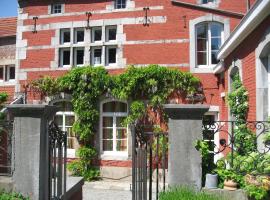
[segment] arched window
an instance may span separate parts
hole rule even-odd
[[[54,105],[59,107],[60,108],[58,112],[56,114],[54,120],[58,126],[58,127],[67,132],[67,156],[71,158],[74,157],[75,157],[75,150],[78,146],[78,142],[76,137],[72,130],[73,123],[75,122],[75,113],[74,115],[72,104],[68,101],[61,101],[53,104]]]
[[[123,125],[123,121],[127,116],[127,104],[122,102],[116,101],[111,101],[109,102],[103,103],[101,109],[101,134],[102,140],[101,147],[102,145],[102,150],[105,154],[108,153],[127,153],[127,147],[128,142],[127,137],[127,127]]]
[[[223,24],[216,22],[205,22],[197,25],[196,26],[196,61],[197,67],[208,67],[214,65],[218,63],[217,57],[217,53],[222,44],[224,39],[223,34],[224,27]]]

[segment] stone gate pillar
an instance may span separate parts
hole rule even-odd
[[[49,162],[48,155],[49,151],[48,128],[49,121],[57,111],[57,107],[45,105],[19,105],[11,105],[7,107],[9,112],[14,116],[14,127],[13,158],[14,168],[13,179],[15,191],[19,192],[27,196],[34,200],[49,200]]]
[[[197,151],[194,146],[194,142],[198,139],[202,139],[202,118],[205,113],[209,110],[209,106],[198,104],[187,104],[183,105],[177,104],[165,104],[164,107],[166,113],[169,117],[169,152],[168,175],[168,182],[170,186],[185,185],[194,186],[198,189],[201,189],[201,179],[202,175],[201,164],[201,159],[200,152]]]

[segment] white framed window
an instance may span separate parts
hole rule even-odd
[[[114,154],[121,155],[127,155],[128,147],[127,127],[123,125],[123,121],[127,116],[127,104],[123,102],[115,101],[111,101],[101,104],[101,119],[100,123],[101,133],[101,148],[103,153],[109,155],[116,155]]]
[[[75,134],[72,130],[72,127],[75,121],[75,115],[73,111],[73,108],[71,103],[67,101],[61,101],[53,104],[56,106],[58,106],[60,111],[57,112],[54,118],[54,120],[55,122],[62,131],[66,131],[67,133],[67,157],[72,158],[76,157],[75,156],[75,151],[79,146],[79,144]]]
[[[84,65],[84,59],[85,49],[82,47],[77,47],[79,48],[74,48],[74,66],[80,66]]]
[[[102,40],[102,27],[93,27],[92,30],[92,42],[101,42]]]
[[[212,66],[218,63],[217,57],[217,53],[222,44],[224,40],[223,31],[224,27],[223,24],[216,22],[205,22],[197,25],[196,26],[196,61],[197,67],[207,67]]]
[[[0,82],[10,82],[15,81],[15,66],[13,65],[3,65],[5,66],[0,66]]]
[[[116,41],[117,30],[117,26],[107,26],[106,29],[106,40],[107,42],[112,41]]]
[[[63,9],[63,4],[57,3],[53,4],[51,6],[51,14],[57,14],[62,13]]]
[[[70,29],[61,29],[60,34],[60,43],[63,44],[70,44],[71,40],[71,38]]]
[[[61,48],[59,53],[60,55],[60,59],[59,64],[60,62],[60,67],[70,67],[71,63],[71,53],[70,48]]]
[[[122,9],[126,8],[126,0],[115,0],[115,9]]]
[[[116,65],[117,55],[117,47],[115,46],[107,46],[106,49],[106,65],[108,66],[112,65]]]
[[[201,2],[202,4],[206,4],[211,2],[211,3],[216,1],[214,0],[202,0]]]
[[[102,47],[92,47],[91,52],[91,59],[92,63],[90,63],[94,66],[98,66],[101,65],[102,61]]]
[[[77,43],[83,43],[84,41],[84,37],[85,33],[83,28],[77,28],[76,30],[75,28],[74,35],[74,42]]]

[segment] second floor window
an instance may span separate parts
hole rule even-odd
[[[223,24],[215,22],[205,22],[207,23],[202,23],[197,25],[196,28],[196,59],[197,67],[206,67],[217,64],[218,62],[217,57],[217,53],[222,44],[223,40]]]
[[[4,82],[13,81],[15,80],[15,66],[13,65],[8,65],[4,66],[0,66],[0,82]]]
[[[202,4],[205,4],[216,1],[214,0],[202,0]]]
[[[117,9],[121,9],[126,8],[126,0],[115,0],[115,8]]]

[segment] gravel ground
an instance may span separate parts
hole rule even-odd
[[[132,196],[131,191],[119,190],[98,189],[96,189],[84,187],[83,192],[83,200],[131,200]]]

